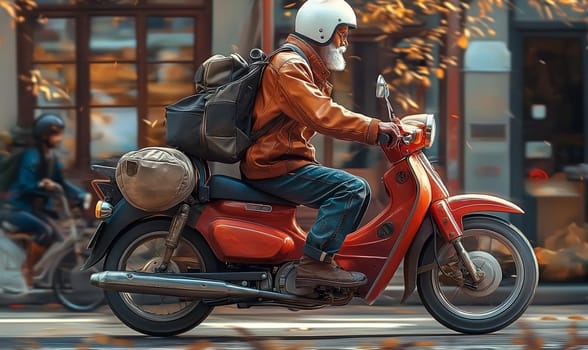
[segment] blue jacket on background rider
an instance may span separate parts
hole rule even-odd
[[[295,52],[285,51],[274,55],[264,73],[253,110],[254,122],[253,130],[258,130],[280,114],[287,115],[249,148],[245,158],[241,163],[242,178],[255,188],[277,195],[295,203],[318,209],[317,218],[308,233],[297,270],[296,286],[311,286],[324,285],[338,287],[357,287],[368,282],[362,273],[344,271],[335,264],[333,257],[339,250],[348,234],[356,230],[369,203],[370,190],[367,181],[339,169],[333,169],[320,165],[315,156],[315,149],[310,140],[316,132],[335,138],[369,144],[376,144],[378,133],[390,134],[397,138],[401,135],[398,126],[393,122],[385,122],[351,111],[336,103],[331,98],[332,86],[327,79],[332,71],[341,71],[345,69],[344,53],[348,45],[347,37],[349,30],[357,26],[356,15],[351,6],[343,0],[308,0],[301,6],[296,15],[294,31],[285,42],[295,45],[303,51],[308,60],[303,59]]]
[[[65,180],[62,171],[63,167],[56,150],[63,139],[65,124],[62,118],[54,114],[43,114],[36,119],[33,126],[34,145],[26,149],[21,156],[16,181],[10,185],[8,197],[6,201],[12,211],[9,222],[16,226],[21,233],[29,233],[34,236],[33,240],[28,244],[26,257],[22,267],[23,276],[28,286],[32,288],[34,272],[34,266],[40,259],[50,245],[61,238],[52,220],[56,212],[53,204],[52,193],[60,184],[68,198],[81,201],[87,206],[91,198],[89,193]]]

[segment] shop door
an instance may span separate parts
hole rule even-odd
[[[588,251],[586,219],[586,187],[588,179],[588,171],[586,145],[587,110],[586,101],[586,41],[584,36],[546,36],[528,35],[522,37],[522,140],[524,186],[525,230],[533,245],[537,247],[538,256],[543,268],[542,281],[569,281],[586,279],[586,272],[577,266],[588,266],[588,260],[582,263],[578,248]]]

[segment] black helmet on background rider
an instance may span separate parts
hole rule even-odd
[[[345,0],[307,0],[300,8],[297,13],[295,23],[295,33],[317,45],[322,46],[328,45],[332,42],[335,32],[340,25],[347,25],[350,29],[357,28],[357,21],[355,13],[352,7]]]
[[[55,135],[63,132],[65,128],[65,123],[62,118],[55,114],[47,113],[48,114],[43,114],[36,119],[33,126],[33,136],[36,140],[41,142],[45,142],[50,135]]]

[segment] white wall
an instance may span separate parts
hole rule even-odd
[[[509,23],[508,18],[508,7],[496,8],[490,15],[496,20],[490,27],[496,32],[496,36],[489,36],[472,38],[464,56],[464,142],[468,146],[464,148],[464,192],[477,192],[497,194],[506,198],[510,197],[510,124],[512,120],[510,109],[510,89],[509,76],[511,68],[511,58],[508,46]],[[501,137],[488,135],[480,135],[472,136],[472,130],[474,126],[478,132],[492,128],[502,128],[504,133]],[[479,13],[478,2],[474,1],[471,5],[470,14],[475,15]]]
[[[212,53],[227,54],[237,51],[242,54],[248,53],[251,43],[258,38],[253,38],[255,32],[253,26],[258,24],[261,25],[261,16],[254,13],[259,1],[251,0],[242,0],[238,1],[232,0],[213,0],[212,40]]]
[[[11,28],[11,20],[4,10],[0,8],[0,83],[0,130],[5,130],[15,125],[17,118],[17,85],[16,36],[15,29]]]

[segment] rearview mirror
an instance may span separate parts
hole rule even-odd
[[[377,78],[376,87],[376,97],[379,98],[386,98],[389,96],[390,92],[386,81],[384,77],[380,74]]]

